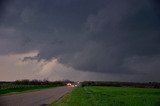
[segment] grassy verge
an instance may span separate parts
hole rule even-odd
[[[0,89],[0,95],[5,94],[10,94],[22,92],[27,92],[35,90],[47,89],[48,88],[54,87],[56,86],[48,85],[18,85],[11,84],[7,85],[3,85],[3,88]]]
[[[160,106],[160,89],[144,88],[136,88],[118,87],[111,87],[93,86],[88,86],[84,87],[78,87],[72,91],[72,92],[65,95],[57,101],[53,103],[52,102],[52,106]]]
[[[56,101],[51,104],[51,106],[63,106],[67,105],[67,104],[69,101],[72,94],[71,93],[73,92],[70,92],[66,94]]]

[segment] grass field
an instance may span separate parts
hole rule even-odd
[[[84,87],[79,87],[75,88],[72,92],[65,95],[55,102],[51,104],[53,105],[51,106],[160,106],[160,89],[146,88],[136,88],[118,87],[111,87],[93,86],[88,86]]]
[[[5,94],[16,93],[20,92],[29,91],[35,90],[44,89],[52,87],[55,87],[52,85],[23,85],[9,84],[1,84],[0,87],[0,94]]]

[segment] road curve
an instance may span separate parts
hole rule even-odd
[[[16,94],[10,95],[0,96],[0,106],[48,106],[50,104],[55,100],[56,100],[62,96],[66,93],[72,90],[74,88],[72,87],[62,86],[64,87],[60,87],[52,88],[44,90],[36,91],[25,93]]]

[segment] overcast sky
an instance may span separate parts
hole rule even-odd
[[[160,81],[160,6],[160,0],[0,0],[0,80],[34,79],[39,79],[60,80],[64,79],[75,80],[96,80],[119,81]]]

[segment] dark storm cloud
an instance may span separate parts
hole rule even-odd
[[[154,1],[144,0],[140,1],[136,0],[129,1],[125,0],[118,0],[114,1],[108,0],[53,0],[55,1],[49,0],[47,1],[43,0],[23,1],[13,0],[6,4],[3,11],[4,11],[3,18],[0,25],[0,54],[24,52],[34,50],[39,50],[39,55],[35,57],[30,57],[36,59],[43,59],[50,60],[53,58],[57,58],[59,62],[64,64],[64,65],[72,67],[78,70],[117,74],[128,74],[151,75],[155,76],[159,73],[160,65],[160,19],[158,1]],[[30,59],[28,57],[24,59]]]

